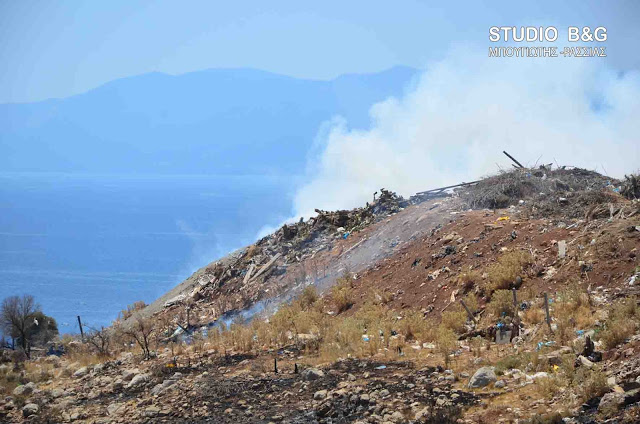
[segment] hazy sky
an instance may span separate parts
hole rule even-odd
[[[546,25],[604,25],[609,29],[608,60],[614,68],[623,70],[640,67],[636,44],[640,39],[640,1],[604,1],[540,2],[488,1],[460,2],[376,1],[222,1],[66,1],[0,0],[0,103],[33,101],[76,94],[117,78],[154,71],[176,74],[216,67],[253,67],[299,77],[327,79],[347,72],[371,72],[397,65],[424,67],[431,61],[441,59],[453,44],[485,43],[489,26],[529,24]]]

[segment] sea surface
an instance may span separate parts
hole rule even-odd
[[[289,216],[294,191],[299,178],[289,176],[151,175],[91,175],[39,173],[0,174],[0,298],[26,293],[34,295],[44,312],[57,320],[61,332],[78,332],[76,316],[81,315],[84,324],[95,328],[110,324],[127,305],[139,300],[149,303],[190,275],[193,271],[232,250],[255,241],[264,228],[277,225]]]

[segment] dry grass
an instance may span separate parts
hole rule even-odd
[[[339,280],[332,288],[330,292],[331,298],[337,309],[338,314],[339,313],[343,312],[352,307],[355,301],[354,296],[354,292],[351,284],[351,280],[347,275]]]
[[[532,306],[524,311],[522,314],[522,318],[525,324],[533,326],[541,323],[545,318],[545,313],[541,307],[536,307]]]
[[[490,290],[495,290],[508,289],[515,281],[517,277],[523,277],[523,268],[533,263],[533,258],[530,253],[523,251],[512,251],[504,254],[499,258],[497,263],[491,265],[487,271]]]
[[[638,326],[638,321],[640,318],[640,311],[635,298],[628,298],[611,306],[608,312],[608,318],[605,325],[605,329],[599,333],[600,339],[608,350],[621,344],[632,335],[634,334]]]
[[[457,306],[446,312],[442,314],[441,325],[451,330],[456,333],[463,333],[465,330],[465,325],[468,317],[466,312],[461,306]]]
[[[229,351],[258,353],[269,349],[295,344],[311,353],[317,353],[319,362],[328,362],[350,356],[367,357],[377,355],[393,357],[399,354],[413,354],[413,349],[405,349],[406,342],[416,342],[431,341],[436,336],[421,312],[414,310],[403,311],[401,316],[382,304],[371,301],[366,302],[351,316],[332,316],[324,311],[324,302],[319,301],[314,293],[309,290],[302,293],[299,298],[283,306],[267,321],[255,319],[251,324],[235,323],[228,328],[212,329],[209,333],[209,343],[217,352],[229,352]],[[342,281],[340,291],[345,287],[350,288],[347,282]],[[331,300],[335,300],[335,291],[330,294]]]
[[[302,293],[298,299],[300,303],[303,307],[309,307],[315,304],[319,298],[319,296],[315,287],[316,286],[307,286]]]
[[[479,284],[482,280],[482,276],[480,272],[473,270],[460,274],[457,278],[457,283],[461,285],[463,293],[469,292],[474,286]]]
[[[513,316],[515,310],[513,302],[513,293],[509,290],[496,290],[492,295],[490,303],[488,305],[488,311],[496,318],[501,317],[503,314],[507,316]]]
[[[576,372],[574,379],[573,384],[578,390],[582,400],[586,401],[590,399],[604,395],[609,389],[606,376],[602,371],[595,369],[590,370],[583,367]]]
[[[553,305],[552,313],[556,321],[558,329],[555,335],[556,340],[562,344],[566,344],[573,339],[576,329],[586,329],[593,325],[594,321],[594,315],[591,310],[590,299],[585,288],[576,283],[572,283],[564,290],[559,295]]]
[[[444,362],[446,367],[449,367],[450,361],[450,356],[453,350],[457,348],[458,344],[456,335],[451,329],[444,326],[440,325],[437,330],[435,343],[436,341],[437,352],[442,355]]]
[[[536,380],[535,384],[536,392],[543,398],[550,400],[557,396],[558,394],[562,392],[563,388],[566,387],[567,383],[564,379],[556,375],[545,378],[540,378]]]

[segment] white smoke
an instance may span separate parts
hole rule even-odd
[[[310,162],[310,181],[297,192],[294,202],[295,216],[311,216],[315,208],[332,209],[357,207],[372,199],[373,192],[383,187],[407,195],[430,188],[471,180],[512,166],[502,153],[505,149],[522,162],[532,166],[541,155],[539,163],[556,163],[590,168],[615,177],[638,170],[640,145],[640,75],[636,72],[618,73],[606,67],[602,58],[521,58],[495,59],[457,50],[444,60],[429,66],[420,78],[416,88],[401,99],[392,98],[370,107],[371,125],[369,130],[348,129],[348,123],[336,118],[321,140],[320,154]]]

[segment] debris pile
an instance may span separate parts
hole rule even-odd
[[[520,204],[524,204],[530,215],[534,217],[562,215],[571,218],[584,217],[586,211],[592,206],[610,203],[618,203],[620,199],[619,193],[620,189],[619,181],[606,177],[596,172],[583,169],[562,167],[554,169],[550,166],[544,166],[538,169],[519,168],[484,179],[473,185],[458,189],[457,192],[468,207],[474,209],[483,208],[498,209]]]
[[[640,199],[640,176],[631,174],[633,175],[625,175],[625,180],[622,182],[622,186],[620,192],[622,195],[628,199]]]
[[[285,224],[275,232],[261,239],[251,246],[241,249],[210,265],[200,273],[194,288],[190,292],[177,295],[163,302],[164,308],[180,309],[195,303],[210,303],[216,298],[215,305],[209,311],[207,319],[223,316],[238,310],[248,308],[264,299],[279,295],[277,288],[266,289],[264,282],[270,277],[286,274],[289,266],[314,257],[318,252],[332,248],[335,241],[348,238],[351,234],[402,210],[409,205],[408,201],[395,193],[384,188],[374,194],[374,200],[363,207],[347,210],[330,211],[316,210],[317,215],[307,220],[300,219],[297,223]],[[297,280],[307,276],[291,276]],[[297,285],[305,281],[295,281]],[[238,296],[229,296],[234,293]]]

